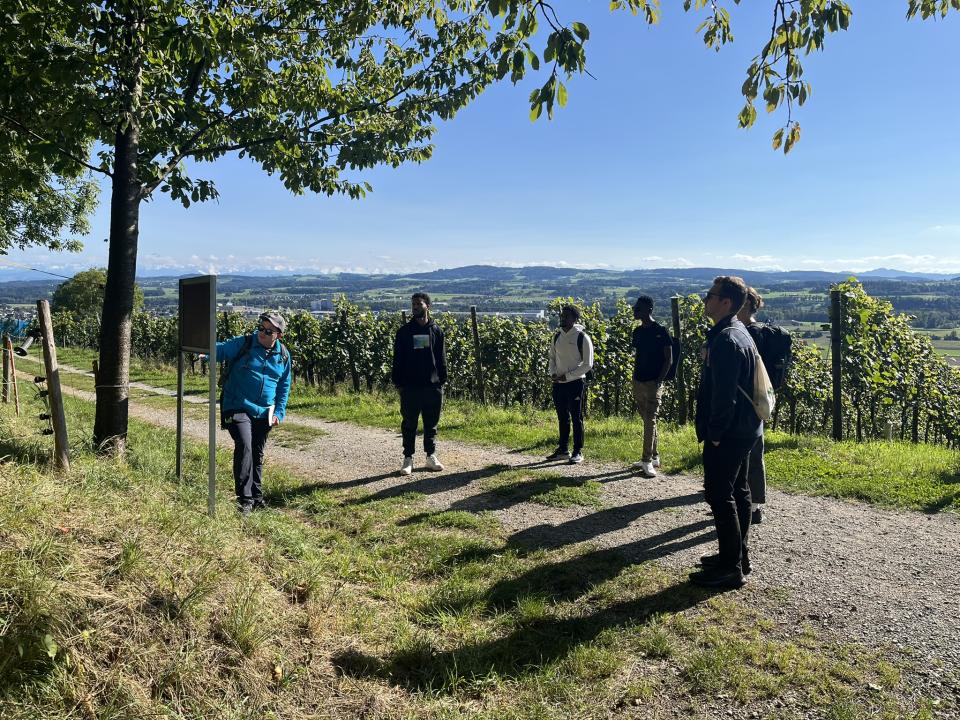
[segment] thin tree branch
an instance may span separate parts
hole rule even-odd
[[[0,118],[33,138],[40,141],[53,145],[61,154],[88,169],[95,172],[101,173],[109,177],[113,177],[112,173],[101,167],[95,166],[76,156],[58,144],[50,141],[37,133],[17,120],[4,113],[0,112]]]

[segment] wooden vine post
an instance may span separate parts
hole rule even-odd
[[[8,389],[10,382],[10,354],[7,347],[9,343],[9,336],[5,333],[3,334],[2,351],[3,355],[2,362],[2,395],[0,395],[0,400],[5,404],[9,402],[9,394]]]
[[[54,463],[58,470],[69,471],[69,451],[68,438],[56,351],[50,314],[49,303],[45,300],[39,300],[37,304],[38,316],[43,346],[43,351],[53,430],[55,451]]]
[[[9,387],[12,388],[12,394],[14,399],[16,416],[20,416],[20,410],[19,393],[16,378],[16,369],[15,356],[11,337],[8,335],[5,342],[5,353],[4,351],[5,365],[8,358],[9,366]],[[8,391],[7,402],[9,402],[9,393]]]
[[[683,349],[681,339],[680,310],[679,306],[680,296],[673,296],[671,299],[671,308],[673,331],[674,336],[680,344],[681,359],[678,364],[675,378],[676,400],[678,407],[678,422],[681,426],[687,423],[687,413],[686,386],[682,359]]]
[[[842,294],[840,290],[831,290],[831,348],[832,370],[832,435],[835,442],[843,439],[842,384],[842,335],[843,331]]]
[[[475,362],[475,371],[478,394],[478,398],[481,403],[486,403],[484,378],[481,357],[480,341],[479,336],[476,306],[471,305],[470,309],[471,317],[472,335],[474,348]]]

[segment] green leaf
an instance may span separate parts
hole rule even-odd
[[[560,107],[565,107],[567,103],[568,93],[565,85],[561,82],[558,86],[558,100]]]
[[[582,42],[584,42],[588,40],[590,36],[589,30],[587,26],[580,22],[574,22],[570,25],[573,31]]]
[[[48,655],[51,659],[55,658],[59,649],[59,646],[50,634],[45,634],[42,641]]]

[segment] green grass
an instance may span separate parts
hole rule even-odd
[[[0,496],[0,716],[8,720],[79,718],[353,718],[372,715],[383,718],[504,718],[713,717],[718,695],[741,716],[804,717],[812,712],[859,718],[921,717],[923,703],[904,679],[907,660],[776,623],[736,595],[716,596],[688,585],[685,575],[586,544],[539,548],[516,542],[491,515],[431,510],[415,492],[387,497],[358,489],[334,490],[267,464],[265,480],[274,509],[241,520],[232,510],[229,451],[219,452],[217,517],[205,516],[205,451],[189,443],[184,481],[173,478],[172,432],[132,422],[126,461],[99,459],[84,449],[93,423],[90,403],[66,400],[73,453],[71,472],[59,478],[47,468],[50,439],[37,434],[34,400],[21,420],[0,406],[0,455],[4,458]],[[547,497],[560,483],[550,474],[524,475],[492,468],[485,490],[512,502]],[[587,484],[576,504],[595,497]]]
[[[767,481],[774,487],[797,493],[855,499],[878,505],[931,512],[960,510],[960,452],[939,446],[898,442],[835,442],[824,437],[767,432]],[[546,455],[556,444],[556,420],[553,411],[521,407],[502,408],[447,398],[441,422],[440,437]],[[304,447],[323,432],[294,424],[297,415],[390,429],[399,427],[398,402],[394,393],[357,394],[341,391],[326,394],[297,384],[288,403],[294,421],[284,425],[276,437],[288,447]],[[640,458],[642,450],[640,421],[634,417],[587,418],[585,451],[587,459],[627,464]],[[678,427],[661,422],[659,440],[664,473],[702,473],[699,449],[692,426]],[[141,371],[136,377],[160,377],[159,387],[171,386],[170,369],[160,367]],[[86,389],[92,388],[92,379],[64,374],[64,382]],[[563,489],[553,501],[590,505],[592,500],[559,497],[571,493]],[[145,399],[151,404],[174,407],[172,398]],[[188,405],[186,411],[200,417],[206,409]],[[63,354],[75,353],[89,356],[90,351],[67,351]],[[142,397],[149,394],[133,389]]]

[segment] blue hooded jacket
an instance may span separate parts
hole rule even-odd
[[[285,362],[279,339],[274,341],[272,348],[264,348],[256,337],[252,337],[249,349],[237,363],[233,362],[241,352],[248,336],[238,336],[217,344],[217,360],[229,363],[229,373],[223,392],[222,411],[226,413],[244,411],[252,418],[266,417],[270,405],[274,405],[274,414],[279,420],[283,421],[289,395],[291,364],[288,353]]]

